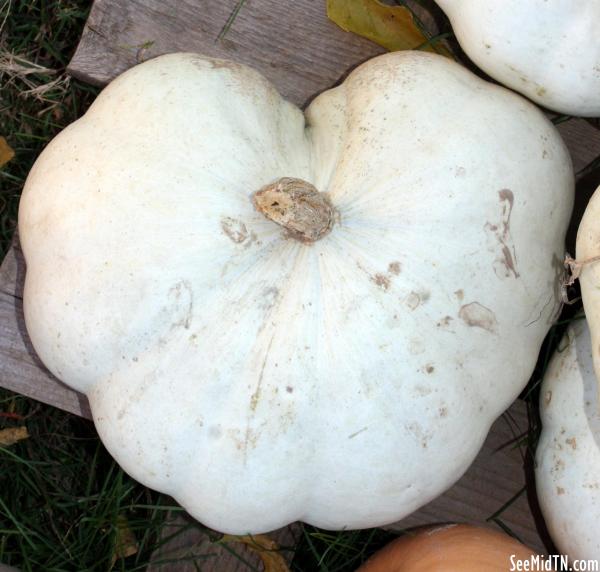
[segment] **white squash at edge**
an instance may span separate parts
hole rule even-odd
[[[341,86],[317,96],[305,114],[284,100],[264,78],[247,67],[191,54],[165,55],[130,69],[105,89],[84,117],[63,131],[44,151],[30,172],[20,207],[19,230],[27,265],[24,305],[27,327],[37,353],[55,376],[88,395],[100,437],[123,468],[142,483],[174,496],[192,515],[213,528],[232,533],[263,532],[299,519],[326,528],[370,527],[396,521],[440,494],[460,477],[476,455],[492,422],[515,398],[530,376],[542,341],[558,306],[557,277],[561,274],[564,236],[572,205],[573,175],[569,154],[552,124],[531,103],[501,87],[490,85],[448,59],[428,54],[407,52],[380,56],[354,70]],[[339,216],[331,232],[313,244],[302,244],[254,209],[250,198],[256,190],[280,177],[300,177],[327,194]]]
[[[589,329],[585,320],[579,320],[570,326],[550,364],[542,384],[540,409],[542,424],[542,430],[536,453],[536,485],[538,498],[548,529],[557,548],[572,559],[590,560],[600,560],[600,411],[598,401],[598,386],[592,363],[592,347]]]
[[[558,112],[580,116],[600,116],[600,0],[480,0],[435,0],[448,16],[460,45],[475,64],[499,82],[525,95],[538,104]]]
[[[597,349],[591,353],[596,375],[600,378],[600,234],[600,185],[594,193],[588,203],[578,229],[576,243],[576,258],[580,269],[579,280],[586,317],[591,333],[592,347]]]

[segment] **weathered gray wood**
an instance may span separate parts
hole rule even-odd
[[[88,402],[85,396],[70,389],[53,376],[43,365],[35,353],[26,331],[23,315],[23,302],[22,297],[25,265],[16,237],[11,249],[0,267],[0,386],[83,417],[92,418]]]
[[[215,57],[231,59],[248,64],[260,71],[275,84],[282,94],[297,104],[302,104],[317,93],[329,87],[351,68],[360,62],[384,51],[381,47],[340,29],[327,19],[323,0],[307,0],[284,2],[277,0],[246,0],[224,38],[219,39],[219,35],[238,4],[238,0],[211,1],[207,0],[180,0],[170,3],[157,0],[138,0],[125,2],[117,0],[96,0],[83,33],[80,44],[68,68],[69,73],[87,82],[102,85],[139,61],[164,53],[178,51],[192,51]]]
[[[183,527],[187,529],[159,548],[152,556],[152,563],[145,572],[169,572],[175,569],[179,572],[196,572],[198,568],[204,572],[247,572],[251,570],[263,570],[261,560],[258,554],[247,545],[236,542],[229,542],[225,544],[214,542],[198,527],[190,527],[191,517],[180,515],[168,520],[162,531],[162,539],[167,538],[174,534]],[[270,533],[268,536],[278,544],[281,556],[289,563],[293,556],[293,550],[300,536],[301,530],[297,523]],[[178,560],[177,565],[173,562]]]
[[[574,169],[576,173],[600,155],[600,129],[595,128],[590,122],[580,118],[573,118],[558,125],[557,127],[566,144],[570,151],[573,162]]]

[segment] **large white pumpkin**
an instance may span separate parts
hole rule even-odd
[[[538,498],[551,536],[560,551],[574,559],[600,560],[600,412],[598,398],[598,385],[594,372],[592,361],[593,348],[587,323],[582,319],[570,327],[551,363],[545,376],[541,392],[541,415],[543,427],[536,455],[536,478]]]
[[[600,116],[600,0],[436,0],[448,16],[460,45],[471,59],[493,78],[548,108],[563,113],[581,116]]]
[[[375,58],[355,70],[342,85],[318,96],[304,113],[283,99],[263,77],[245,66],[188,54],[167,55],[135,67],[110,84],[84,116],[52,141],[31,170],[22,199],[18,224],[26,260],[25,308],[27,328],[40,359],[64,382],[88,395],[100,437],[126,471],[147,485],[173,495],[194,516],[215,529],[232,533],[261,532],[300,519],[326,528],[369,527],[394,521],[428,502],[459,478],[477,453],[493,420],[509,405],[529,378],[542,340],[557,308],[564,233],[571,209],[573,180],[570,158],[554,127],[531,103],[502,88],[490,85],[443,57],[419,53],[394,53]]]

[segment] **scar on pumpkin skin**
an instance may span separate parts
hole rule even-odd
[[[397,261],[394,261],[389,263],[386,275],[383,273],[377,273],[374,275],[370,276],[370,280],[387,292],[391,284],[392,278],[399,275],[401,271],[401,263]]]
[[[386,291],[389,289],[390,285],[390,279],[384,275],[379,273],[378,273],[373,276],[370,277],[371,281],[381,288]]]
[[[477,302],[471,302],[471,303],[461,306],[458,317],[470,327],[479,327],[492,333],[496,333],[497,320],[493,311]]]
[[[221,221],[221,227],[224,233],[235,243],[242,243],[248,238],[249,234],[246,225],[242,222],[236,219],[229,217],[224,217]]]
[[[496,259],[494,265],[494,270],[497,275],[498,271],[495,265],[499,264],[504,267],[505,277],[512,275],[516,278],[521,277],[516,266],[517,261],[515,249],[510,232],[510,221],[514,203],[514,193],[508,189],[498,190],[499,200],[502,205],[501,221],[497,224],[493,224],[489,221],[485,223],[484,228],[487,232],[491,233],[499,244],[501,253]]]

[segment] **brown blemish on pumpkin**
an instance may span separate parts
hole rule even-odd
[[[260,305],[261,308],[267,310],[273,307],[277,301],[279,297],[280,292],[278,288],[272,286],[270,287],[266,287],[262,290],[261,294],[262,298],[262,302]]]
[[[552,474],[557,473],[563,470],[565,466],[565,464],[561,459],[557,459],[554,465],[550,470],[551,475]]]
[[[495,334],[497,323],[496,317],[493,311],[477,302],[474,302],[461,306],[458,317],[470,327],[477,327]]]
[[[353,433],[348,436],[348,439],[352,439],[354,438],[365,431],[368,430],[368,426],[366,426],[361,429]]]
[[[292,392],[293,394],[294,388],[292,386],[286,386],[286,392],[291,394]]]
[[[498,192],[501,208],[501,219],[499,224],[488,222],[484,225],[484,229],[491,234],[500,247],[500,253],[494,262],[493,267],[494,271],[498,277],[503,278],[509,277],[511,274],[518,279],[520,275],[516,267],[516,253],[510,232],[510,220],[514,204],[514,193],[508,189],[503,189]]]
[[[259,377],[259,381],[255,390],[251,396],[250,401],[250,411],[255,412],[258,405],[261,393],[261,387],[265,364],[263,362],[263,367]]]
[[[420,444],[422,448],[426,449],[428,446],[428,444],[432,437],[431,433],[423,430],[419,423],[415,422],[404,426],[405,428],[416,440]]]
[[[454,295],[457,297],[459,301],[462,301],[464,298],[464,290],[460,289],[454,292]]]
[[[255,232],[250,232],[249,239],[244,242],[244,248],[249,248],[252,244],[256,242],[259,247],[262,243],[263,242],[257,240],[257,236]]]
[[[250,412],[247,419],[246,426],[243,449],[244,455],[244,464],[246,464],[248,447],[250,445],[255,446],[258,437],[254,434],[250,425],[259,403],[261,395],[263,379],[266,366],[274,338],[274,334],[270,340],[265,352],[260,371],[256,387],[250,398]]]
[[[372,274],[366,269],[363,266],[358,260],[356,264],[358,268],[366,274],[371,282],[378,286],[382,290],[387,292],[392,283],[392,279],[401,272],[401,266],[400,262],[394,261],[389,264],[387,273],[379,272]]]
[[[421,304],[421,300],[420,295],[413,291],[411,291],[405,300],[405,304],[407,305],[409,309],[413,311]]]
[[[170,314],[180,315],[179,319],[172,321],[170,328],[173,329],[180,327],[189,329],[192,321],[194,300],[192,287],[189,281],[185,280],[181,280],[171,287],[169,291],[168,297],[173,300],[172,308],[168,310]]]
[[[376,274],[370,277],[371,281],[381,288],[385,291],[389,289],[391,282],[389,278],[383,274],[379,273]]]
[[[437,322],[436,326],[440,328],[445,328],[449,326],[451,321],[453,321],[453,318],[449,316],[446,316]]]
[[[433,365],[429,364],[425,367],[425,369],[426,373],[430,374],[434,372],[435,371],[435,367]]]
[[[584,483],[582,486],[587,489],[600,489],[600,483],[596,482],[594,483]]]
[[[224,233],[236,244],[240,244],[247,240],[250,235],[245,224],[238,220],[231,217],[224,217],[221,221],[221,227]]]
[[[544,400],[545,405],[548,406],[550,403],[552,399],[552,391],[550,390],[545,393]]]
[[[558,486],[556,487],[557,495],[561,495],[565,494],[565,489],[561,487]]]
[[[574,450],[578,449],[577,448],[577,442],[575,437],[573,437],[565,440],[566,444],[570,446]]]
[[[447,407],[443,406],[438,409],[439,416],[440,418],[444,418],[447,417],[448,413],[448,411]]]
[[[421,385],[416,385],[415,388],[416,393],[420,396],[426,396],[431,394],[432,390],[428,387]]]

